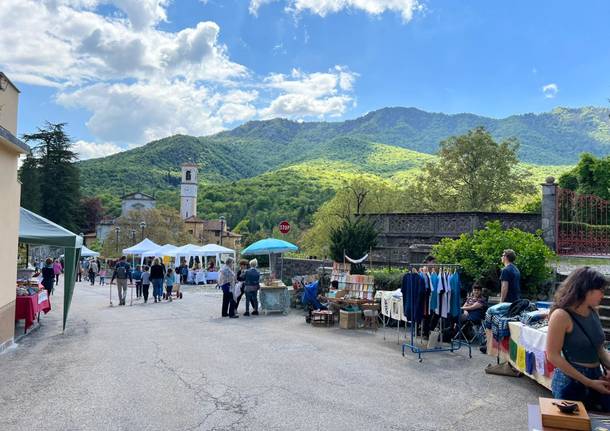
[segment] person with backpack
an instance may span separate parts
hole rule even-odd
[[[133,273],[133,279],[135,280],[136,288],[136,298],[140,298],[142,295],[142,275],[141,266],[137,265],[134,272]]]
[[[95,260],[92,260],[89,269],[89,279],[90,281],[92,287],[95,283],[95,279],[99,271],[99,269],[98,265]]]
[[[129,279],[130,283],[133,283],[132,274],[130,269],[130,265],[126,262],[126,256],[122,256],[118,263],[116,264],[111,280],[110,284],[112,284],[115,279],[117,280],[117,288],[119,299],[119,305],[125,305],[127,288],[127,280]]]

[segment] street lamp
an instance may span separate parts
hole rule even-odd
[[[146,222],[142,221],[139,225],[141,229],[141,241],[143,241],[144,237],[144,229],[147,227]]]
[[[82,238],[83,238],[83,245],[87,246],[86,245],[84,238],[84,233],[82,232],[78,234],[80,235],[79,236]]]
[[[221,215],[219,218],[220,224],[220,245],[222,246],[223,231],[224,229],[225,217]]]
[[[119,248],[119,234],[121,230],[120,226],[116,226],[115,228],[116,236],[116,250],[118,254]]]
[[[131,235],[131,239],[134,244],[135,244],[136,232],[135,228],[130,230]]]

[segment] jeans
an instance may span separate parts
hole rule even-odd
[[[249,309],[250,305],[251,304],[253,308],[253,311],[257,312],[258,310],[258,301],[257,297],[258,291],[247,291],[245,292],[246,298],[246,313],[249,313]]]
[[[149,284],[143,284],[142,287],[142,291],[144,299],[144,300],[146,303],[148,298],[149,292]]]
[[[592,389],[587,387],[563,373],[559,368],[555,368],[551,387],[554,398],[559,399],[577,401],[582,401],[587,409],[606,412],[610,412],[610,395],[602,394]],[[580,373],[593,380],[598,380],[602,375],[601,367],[591,368],[571,364]]]
[[[142,296],[142,282],[140,281],[136,281],[136,297],[138,298]]]
[[[162,295],[163,291],[163,279],[152,279],[151,281],[153,285],[153,297],[156,299],[160,299]]]
[[[125,304],[127,288],[127,279],[117,279],[117,288],[120,304]]]
[[[166,285],[166,298],[169,299],[171,298],[172,293],[173,285]]]
[[[233,296],[232,292],[230,290],[230,284],[226,284],[221,287],[223,292],[223,296],[221,314],[223,317],[230,316],[235,316],[235,311],[236,305]]]

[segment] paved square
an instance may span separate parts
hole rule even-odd
[[[274,315],[229,319],[220,317],[221,293],[210,287],[184,287],[184,299],[170,302],[108,307],[108,288],[77,283],[66,334],[61,335],[61,290],[52,297],[54,310],[42,319],[42,326],[20,341],[17,347],[0,356],[0,430],[370,430],[506,430],[527,429],[527,403],[537,403],[537,397],[550,393],[529,379],[485,375],[483,368],[494,359],[475,351],[469,360],[466,351],[426,355],[422,364],[412,354],[403,359],[393,331],[383,340],[383,331],[349,331],[336,328],[317,328],[306,324],[301,311],[292,310],[288,316]]]

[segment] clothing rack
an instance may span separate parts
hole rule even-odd
[[[468,346],[469,358],[472,358],[472,350],[470,344],[458,338],[462,332],[460,318],[456,322],[458,329],[457,335],[450,340],[448,347],[443,347],[443,318],[439,317],[438,323],[441,329],[440,336],[440,345],[432,348],[422,347],[423,343],[423,322],[419,325],[415,320],[415,312],[413,290],[411,290],[410,307],[411,311],[411,315],[406,317],[410,324],[410,338],[402,344],[402,355],[405,356],[405,352],[409,349],[413,353],[418,355],[419,363],[423,360],[422,353],[435,353],[448,351],[453,352],[458,350],[463,346]],[[437,269],[437,273],[447,272],[444,270],[451,270],[456,271],[462,267],[458,264],[433,264],[422,263],[418,264],[409,264],[403,265],[408,273],[419,273],[421,268]],[[420,346],[416,343],[418,326],[420,328],[421,340]],[[405,299],[403,294],[403,310]],[[430,330],[435,330],[436,326]]]

